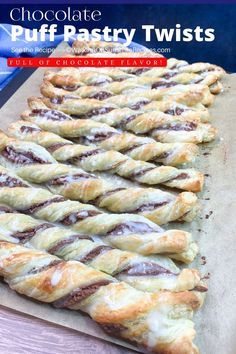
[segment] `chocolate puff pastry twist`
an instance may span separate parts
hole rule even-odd
[[[37,220],[30,216],[18,213],[16,211],[7,209],[0,203],[0,233],[5,236],[5,240],[14,243],[21,243],[27,247],[42,250],[66,260],[75,260],[111,275],[121,281],[123,281],[140,290],[154,292],[160,290],[179,291],[190,290],[194,289],[203,292],[207,291],[207,287],[200,283],[200,273],[194,269],[186,269],[180,270],[168,257],[160,256],[145,257],[131,252],[119,250],[98,241],[96,237],[75,233],[75,231],[58,226],[58,225]]]
[[[158,167],[152,164],[146,162],[134,160],[116,151],[108,151],[83,145],[75,144],[62,138],[56,134],[44,131],[36,125],[22,121],[18,121],[9,125],[8,134],[11,136],[24,141],[34,142],[46,148],[57,161],[76,165],[86,171],[91,172],[106,172],[118,175],[130,180],[149,185],[153,185],[162,184],[169,187],[195,192],[199,192],[202,188],[204,178],[203,174],[193,169],[179,169],[169,166],[162,166]]]
[[[127,187],[123,183],[119,184],[86,172],[84,170],[68,165],[57,163],[55,159],[42,147],[34,143],[26,142],[8,138],[4,133],[0,133],[0,163],[5,167],[13,169],[21,177],[32,183],[41,184],[47,186],[53,193],[60,194],[67,198],[78,200],[82,202],[89,203],[116,213],[136,213],[144,216],[158,224],[163,224],[171,221],[178,220],[191,221],[196,215],[199,208],[196,195],[190,192],[184,192],[176,195],[160,190],[152,188]]]
[[[92,120],[90,116],[80,117],[74,113],[84,109],[88,111],[86,100],[82,100],[65,97],[58,103],[52,103],[51,99],[45,98],[41,99],[32,97],[28,99],[29,105],[32,110],[31,112],[27,111],[22,114],[22,118],[35,123],[45,130],[49,130],[68,138],[79,139],[83,142],[90,144],[95,143],[110,150],[116,150],[124,152],[133,146],[142,145],[142,142],[153,142],[156,140],[145,140],[147,137],[131,135],[109,126],[109,125]],[[124,125],[126,129],[130,130],[135,133],[147,133],[152,135],[158,141],[164,143],[172,143],[176,142],[195,143],[209,142],[215,139],[217,132],[216,128],[209,124],[204,124],[195,120],[188,120],[170,117],[168,120],[164,119],[146,119],[140,116],[130,116],[118,125],[119,128]],[[114,119],[111,115],[105,116],[105,111],[101,111],[103,112],[101,119],[106,122],[117,127],[117,121],[120,120],[118,116]],[[151,126],[156,128],[150,129]]]
[[[186,263],[192,262],[199,250],[190,233],[180,230],[164,230],[146,218],[140,215],[130,214],[107,214],[93,206],[75,201],[67,200],[59,195],[55,195],[45,189],[31,187],[27,182],[8,170],[0,166],[0,203],[15,210],[42,220],[59,224],[72,229],[77,233],[85,235],[96,235],[96,239],[113,247],[138,253],[143,255],[168,254],[170,257]],[[6,212],[4,207],[2,212]]]
[[[105,274],[76,261],[64,261],[54,256],[44,252],[31,249],[5,241],[0,241],[0,274],[12,289],[19,293],[39,301],[51,304],[57,308],[65,308],[73,310],[80,310],[86,313],[110,335],[115,335],[121,338],[131,340],[135,343],[157,353],[170,353],[174,354],[199,353],[192,341],[195,334],[193,323],[191,319],[193,312],[201,303],[200,293],[190,292],[173,293],[169,292],[149,293],[140,291],[123,282],[118,282],[113,278]]]

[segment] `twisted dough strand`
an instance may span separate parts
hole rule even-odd
[[[133,253],[116,249],[106,245],[95,238],[85,235],[77,234],[72,230],[57,226],[56,224],[47,223],[34,219],[27,215],[20,214],[15,211],[4,210],[0,204],[0,212],[1,235],[5,235],[5,240],[14,243],[22,243],[27,247],[42,250],[66,260],[77,260],[100,271],[102,271],[117,278],[118,280],[123,281],[140,290],[154,292],[160,290],[180,291],[196,289],[201,289],[204,293],[208,289],[200,284],[200,275],[198,271],[194,269],[184,269],[180,271],[169,258],[160,256],[146,257]]]
[[[138,115],[128,113],[124,110],[117,109],[112,108],[107,105],[104,106],[102,102],[90,99],[81,99],[71,96],[65,96],[55,99],[43,98],[43,103],[49,108],[58,110],[70,115],[75,119],[86,119],[94,117],[94,121],[99,121],[116,127],[130,131],[136,134],[145,134],[149,135],[156,140],[162,142],[187,142],[198,143],[211,141],[215,138],[217,130],[210,124],[203,124],[197,119],[188,118],[188,119],[177,116],[173,116],[155,112],[148,112],[148,114]]]
[[[155,140],[122,132],[106,124],[87,119],[75,119],[61,111],[68,111],[77,110],[77,106],[81,110],[80,100],[65,99],[63,104],[52,104],[50,100],[31,97],[28,102],[32,112],[27,111],[22,114],[22,118],[35,123],[45,130],[50,130],[64,137],[73,138],[79,138],[86,143],[104,145],[107,150],[117,150],[121,152],[128,150],[134,146],[136,147],[148,143],[154,142]],[[208,142],[214,139],[216,135],[216,129],[209,124],[203,124],[196,121],[188,121],[177,118],[173,121],[171,116],[167,125],[165,119],[155,119],[153,123],[151,118],[150,123],[157,128],[150,131],[157,138],[162,142],[182,142],[195,143]],[[125,127],[135,132],[142,130],[146,133],[149,129],[145,119],[143,121],[142,115],[137,117],[131,116],[130,122],[127,117]],[[107,118],[107,123],[117,126],[114,121],[119,119],[113,119],[111,114]],[[105,112],[102,119],[106,120]],[[83,107],[87,107],[84,101]],[[124,125],[123,124],[122,119],[120,127]],[[59,111],[54,110],[59,108]],[[70,104],[72,100],[73,105]]]
[[[191,234],[181,230],[171,230],[165,231],[144,217],[139,215],[129,214],[107,214],[90,205],[80,203],[76,201],[66,200],[62,197],[58,195],[54,195],[47,190],[39,188],[33,188],[26,182],[18,177],[13,173],[0,166],[0,202],[22,213],[50,222],[61,224],[71,228],[80,234],[89,235],[96,235],[107,244],[120,249],[139,253],[145,255],[150,255],[160,253],[168,254],[173,258],[188,263],[193,260],[198,250],[198,248],[192,239]],[[3,212],[9,212],[8,209],[3,208]]]
[[[93,172],[97,171],[114,173],[122,177],[150,185],[161,184],[169,187],[182,189],[194,192],[199,192],[202,188],[204,178],[203,174],[193,169],[178,169],[168,166],[157,167],[152,164],[140,161],[136,161],[116,151],[106,151],[95,148],[77,144],[73,144],[57,135],[52,133],[41,130],[37,125],[31,123],[27,123],[23,121],[18,121],[10,125],[8,132],[10,136],[21,140],[34,142],[46,148],[58,162],[71,163],[77,165],[86,171]]]
[[[4,167],[8,167],[15,170],[18,175],[28,181],[33,183],[46,185],[53,193],[60,194],[67,198],[92,203],[99,207],[118,213],[128,212],[140,214],[159,224],[165,223],[175,220],[181,220],[190,221],[196,216],[198,209],[197,197],[192,192],[184,192],[176,195],[153,188],[129,188],[124,185],[111,182],[88,173],[78,168],[67,165],[57,163],[49,153],[43,148],[37,144],[15,140],[7,137],[4,133],[0,133],[1,137],[0,152],[0,162]],[[125,204],[122,202],[126,200]]]
[[[142,90],[151,89],[162,89],[176,86],[177,85],[186,85],[199,84],[208,86],[211,93],[218,94],[222,89],[222,85],[219,81],[219,78],[217,74],[215,75],[213,71],[202,74],[183,72],[176,70],[161,69],[166,72],[159,76],[155,75],[158,70],[154,69],[148,74],[144,72],[140,75],[132,75],[120,72],[117,77],[113,70],[113,79],[109,74],[109,72],[106,74],[98,69],[96,71],[92,70],[80,71],[74,68],[66,68],[57,72],[47,71],[45,73],[45,79],[50,81],[54,86],[62,88],[70,92],[75,92],[80,96],[80,91],[85,94],[86,90],[98,86],[102,90],[116,95],[124,93],[127,91],[131,92],[138,89]]]
[[[198,151],[197,146],[191,143],[159,143],[154,140],[149,138],[137,137],[131,134],[123,133],[121,139],[120,138],[117,131],[116,139],[109,139],[109,133],[107,136],[100,134],[100,139],[94,139],[93,145],[110,150],[120,151],[132,158],[136,160],[147,161],[175,166],[180,164],[194,161]],[[43,129],[56,133],[62,136],[66,136],[70,137],[72,134],[65,130],[67,126],[66,122],[55,119],[52,119],[66,116],[58,111],[54,111],[44,108],[42,109],[35,109],[32,111],[26,111],[22,114],[22,118],[33,123],[35,123]],[[92,136],[91,133],[95,131],[89,128],[90,124],[88,124],[87,136]],[[80,129],[80,135],[82,140],[86,141],[86,133],[82,135],[82,129]],[[79,124],[74,121],[73,126]],[[108,133],[115,130],[108,129]],[[97,130],[98,134],[102,130]],[[77,137],[79,137],[79,133],[77,133]]]
[[[210,118],[208,109],[200,103],[190,106],[176,102],[171,99],[167,99],[158,101],[150,101],[146,98],[137,96],[132,94],[128,95],[122,95],[114,97],[115,102],[111,102],[117,107],[113,109],[113,113],[118,114],[119,112],[124,114],[135,115],[139,115],[144,113],[153,111],[157,112],[161,112],[169,115],[181,117],[181,118],[201,120],[203,122],[208,122]],[[61,85],[54,85],[49,80],[44,80],[40,87],[43,96],[51,98],[60,98],[64,96],[74,96],[80,98],[85,98],[96,99],[105,103],[105,105],[110,102],[105,100],[111,96],[111,92],[95,86],[91,87],[86,86],[81,88],[80,92],[75,91],[75,92],[69,91],[64,89],[63,80],[67,83],[67,78],[61,77],[60,78]],[[128,117],[125,115],[123,119]],[[92,118],[97,116],[93,115]]]
[[[44,252],[30,249],[4,241],[0,241],[0,273],[11,288],[20,293],[46,303],[50,303],[56,307],[83,311],[99,324],[110,334],[117,335],[124,339],[131,339],[137,343],[144,346],[157,353],[174,353],[172,354],[198,353],[197,348],[193,345],[192,340],[195,334],[191,318],[193,310],[199,307],[200,301],[198,295],[193,292],[171,293],[146,293],[137,290],[122,282],[116,282],[110,276],[88,267],[79,262],[71,261],[66,262]]]

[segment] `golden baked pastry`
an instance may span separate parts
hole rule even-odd
[[[63,195],[64,197],[95,205],[116,213],[136,213],[144,216],[158,224],[163,224],[170,221],[179,220],[191,221],[196,215],[199,209],[196,195],[190,192],[184,192],[177,194],[172,193],[153,188],[128,187],[121,183],[119,184],[86,172],[81,169],[68,165],[58,163],[47,150],[37,144],[13,139],[8,137],[4,133],[0,133],[0,163],[5,167],[14,169],[19,176],[32,183],[44,185],[54,193]]]
[[[129,214],[107,214],[93,206],[75,201],[67,200],[59,195],[55,195],[45,189],[31,187],[29,183],[15,175],[14,173],[0,166],[0,203],[20,212],[50,222],[54,222],[71,228],[80,234],[87,235],[95,235],[113,247],[134,252],[145,255],[160,254],[165,254],[173,258],[189,264],[194,258],[199,250],[190,233],[180,230],[168,230],[166,231],[141,215]]]
[[[158,167],[153,164],[141,161],[134,160],[116,151],[108,151],[84,145],[74,144],[70,141],[66,140],[55,134],[40,129],[37,125],[23,121],[18,121],[9,125],[8,134],[11,136],[24,141],[34,142],[46,148],[58,162],[69,163],[77,166],[88,172],[107,172],[110,174],[116,174],[127,179],[135,181],[143,184],[152,185],[162,184],[166,186],[194,192],[198,192],[202,190],[204,178],[203,174],[193,169],[179,169],[169,166],[160,166]]]

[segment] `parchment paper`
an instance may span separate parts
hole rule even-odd
[[[191,224],[172,225],[192,232],[200,247],[200,255],[190,267],[199,267],[204,275],[210,273],[208,296],[202,309],[195,316],[195,320],[197,333],[196,342],[202,354],[236,354],[236,337],[235,333],[236,325],[236,231],[236,153],[235,144],[236,78],[236,74],[226,75],[223,81],[224,87],[224,92],[216,97],[214,104],[210,109],[213,124],[219,129],[219,137],[215,142],[201,147],[201,155],[194,166],[207,174],[204,191],[198,195],[202,206],[201,215]],[[6,286],[0,283],[0,304],[8,307],[60,325],[134,349],[131,345],[109,337],[87,317],[79,313],[67,310],[56,310],[48,305],[39,304],[18,295],[13,292]],[[20,112],[27,108],[26,101],[30,95],[39,95],[39,85],[42,80],[44,68],[37,70],[18,90],[2,108],[0,112],[0,128],[4,130],[10,122],[19,119]],[[53,56],[60,56],[64,51],[64,44],[60,44]],[[206,256],[206,264],[202,265],[205,260],[201,258]]]

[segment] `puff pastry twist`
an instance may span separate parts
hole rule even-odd
[[[190,353],[194,354],[199,352],[192,342],[195,333],[191,319],[194,309],[198,308],[201,302],[198,293],[190,292],[170,293],[172,292],[148,293],[137,290],[123,282],[117,282],[110,276],[75,261],[66,262],[54,256],[41,251],[30,249],[4,241],[0,241],[0,273],[11,288],[19,293],[43,302],[51,304],[58,308],[68,308],[74,310],[81,310],[86,313],[106,331],[111,335],[115,335],[125,339],[130,339],[136,343],[143,346],[156,353],[168,353],[179,354]]]
[[[128,212],[140,214],[159,224],[165,223],[175,220],[180,220],[191,221],[196,215],[199,209],[196,195],[190,192],[184,192],[176,195],[153,188],[140,188],[136,187],[130,188],[126,186],[122,183],[118,184],[88,173],[78,168],[68,165],[57,163],[55,159],[42,147],[34,143],[24,142],[9,138],[4,133],[0,133],[1,138],[0,147],[0,162],[4,167],[8,167],[16,171],[19,176],[33,183],[46,185],[53,193],[64,195],[64,197],[94,204],[99,207],[118,213]],[[125,204],[122,202],[126,200]]]
[[[200,103],[198,103],[192,106],[188,106],[184,104],[176,102],[171,99],[156,101],[150,101],[144,97],[135,96],[133,95],[122,95],[114,97],[114,101],[110,107],[110,112],[99,114],[101,113],[96,114],[96,111],[91,111],[85,114],[89,116],[89,118],[96,119],[96,117],[100,118],[103,114],[107,115],[107,114],[124,120],[130,116],[135,116],[142,115],[146,113],[156,113],[156,116],[162,118],[170,119],[171,117],[175,119],[179,118],[207,122],[210,120],[209,110],[205,106]],[[42,95],[52,99],[59,98],[59,102],[64,97],[86,99],[91,98],[90,104],[98,103],[93,99],[101,101],[100,106],[103,104],[106,107],[109,102],[106,98],[110,95],[108,91],[103,91],[96,87],[92,88],[88,88],[88,90],[92,90],[91,94],[87,90],[87,86],[83,94],[82,89],[79,94],[75,93],[70,93],[69,91],[62,88],[55,87],[51,82],[44,80],[40,87]],[[119,124],[119,120],[115,123]]]
[[[141,183],[151,185],[162,184],[169,187],[181,189],[194,192],[198,192],[202,189],[204,178],[203,174],[193,169],[179,169],[169,166],[162,166],[158,167],[150,163],[134,160],[116,151],[108,151],[83,145],[75,144],[62,138],[56,134],[44,131],[34,124],[21,121],[17,121],[9,126],[8,133],[11,136],[24,141],[34,142],[46,148],[57,161],[76,165],[89,172],[108,172]]]
[[[50,99],[45,98],[41,100],[40,98],[31,97],[28,100],[32,112],[24,112],[21,117],[37,124],[45,130],[50,130],[65,137],[72,138],[78,138],[88,144],[97,143],[104,145],[106,149],[111,150],[125,151],[131,147],[142,145],[146,142],[153,142],[156,140],[144,140],[149,138],[127,134],[104,123],[97,122],[90,119],[78,119],[72,112],[81,111],[82,106],[88,108],[86,101],[82,104],[81,100],[75,99],[64,98],[60,104],[52,103]],[[125,124],[125,129],[129,129],[135,133],[145,132],[151,134],[154,138],[163,143],[183,142],[188,143],[199,143],[212,141],[216,136],[217,130],[209,124],[200,123],[195,120],[186,121],[180,118],[174,118],[170,117],[169,121],[157,119],[152,120],[152,116],[150,113],[150,119],[143,118],[142,115],[136,117],[133,115],[121,120],[119,127],[123,127]],[[114,119],[112,114],[108,115],[104,112],[101,116],[101,120],[105,121],[111,125],[117,126],[119,119],[120,110]],[[103,134],[96,133],[102,130]],[[150,126],[156,127],[150,130]],[[73,118],[69,115],[63,112],[71,114]],[[132,142],[127,145],[127,141]]]
[[[202,124],[199,117],[183,116],[175,116],[155,111],[149,111],[146,113],[138,113],[135,111],[128,108],[118,108],[110,107],[106,105],[103,108],[103,103],[100,103],[96,100],[81,99],[75,96],[58,96],[60,97],[50,99],[44,98],[43,101],[47,107],[59,110],[70,115],[76,119],[86,119],[90,118],[95,121],[101,122],[125,130],[130,131],[136,134],[146,134],[158,141],[165,142],[190,142],[195,143],[212,141],[215,138],[217,130],[211,124]],[[45,95],[45,91],[41,92],[46,96],[53,97],[50,93],[51,89]],[[51,85],[46,83],[43,85],[48,87]],[[178,106],[178,112],[180,109]]]
[[[139,106],[145,105],[151,101],[156,101],[170,99],[191,106],[201,103],[205,106],[208,106],[212,104],[214,100],[214,95],[210,91],[208,85],[198,84],[193,84],[179,85],[172,82],[166,82],[164,86],[162,79],[160,82],[160,87],[154,88],[154,85],[144,85],[128,82],[131,81],[126,79],[123,91],[121,89],[122,86],[120,82],[116,82],[102,87],[93,87],[87,86],[73,90],[55,87],[55,93],[62,95],[64,91],[68,94],[76,96],[76,91],[78,97],[80,90],[85,97],[97,94],[101,91],[104,91],[103,95],[99,94],[97,99],[104,95],[103,104],[108,103],[123,107],[128,104],[130,107],[134,106],[136,100],[136,106],[140,101]],[[129,93],[129,100],[125,97]],[[150,79],[146,80],[150,82]]]
[[[145,255],[160,254],[167,254],[172,258],[188,263],[192,261],[197,253],[198,248],[195,242],[193,241],[190,233],[180,230],[164,230],[144,217],[139,215],[129,214],[107,214],[91,205],[79,203],[78,201],[67,200],[61,196],[53,194],[45,189],[37,188],[33,188],[26,182],[8,170],[0,166],[0,203],[7,205],[7,212],[9,207],[22,213],[50,222],[57,223],[70,228],[81,234],[88,235],[97,235],[99,239],[113,247],[134,252]],[[6,212],[5,207],[2,211]]]
[[[42,250],[66,260],[75,260],[111,275],[117,278],[118,280],[123,281],[140,290],[154,292],[159,290],[180,291],[196,289],[203,292],[207,291],[207,287],[200,283],[200,276],[199,271],[192,269],[186,269],[180,270],[169,258],[162,256],[145,257],[131,252],[119,250],[105,244],[90,236],[81,234],[77,234],[72,230],[63,228],[51,223],[46,223],[42,221],[36,220],[29,216],[20,214],[15,211],[4,210],[5,206],[0,205],[0,215],[1,235],[5,235],[5,241],[16,243],[22,243],[27,247]]]
[[[102,72],[98,69],[94,71],[89,69],[85,71],[81,71],[72,68],[59,70],[55,75],[55,72],[50,71],[46,71],[45,78],[55,85],[57,87],[61,87],[66,90],[72,92],[76,91],[78,95],[80,91],[85,92],[86,90],[86,86],[97,86],[112,94],[121,94],[127,91],[131,92],[138,89],[142,90],[151,89],[159,89],[159,90],[180,85],[199,84],[208,86],[211,93],[218,94],[222,89],[222,85],[219,81],[218,75],[214,75],[213,71],[209,72],[205,71],[203,75],[201,74],[186,72],[181,72],[177,70],[165,70],[162,75],[154,75],[158,70],[152,69],[151,72],[144,72],[140,75],[131,75],[124,72],[118,71],[117,76],[113,69],[112,78],[108,73]]]
[[[108,133],[107,136],[101,135],[101,128],[97,132],[96,139],[93,139],[93,144],[89,144],[109,150],[119,151],[136,160],[147,161],[155,163],[160,163],[174,166],[194,161],[198,151],[197,145],[190,143],[159,143],[150,138],[140,137],[126,133],[121,134],[121,140],[117,130],[116,138],[114,141],[114,134],[112,140]],[[58,111],[50,110],[44,106],[44,108],[36,109],[22,113],[21,117],[26,120],[35,123],[43,129],[54,132],[62,136],[69,137],[71,134],[65,129],[69,120],[71,120],[69,116],[65,122],[59,120],[59,116],[65,118],[65,114]],[[87,136],[91,137],[91,133],[95,131],[91,129],[87,130],[83,136],[81,128],[80,131],[81,140],[86,142]],[[74,121],[72,126],[79,124]],[[106,126],[109,132],[112,130]],[[76,137],[80,137],[78,133]],[[90,124],[88,126],[89,129]]]

